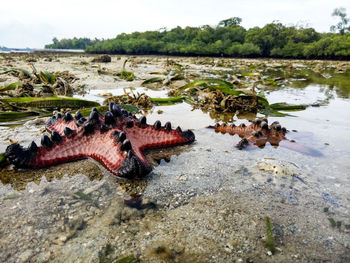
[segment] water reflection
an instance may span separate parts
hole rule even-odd
[[[103,178],[103,174],[90,162],[85,160],[78,163],[70,163],[66,165],[60,165],[55,168],[50,167],[45,169],[17,169],[11,166],[7,166],[0,170],[0,180],[3,185],[10,185],[14,190],[19,191],[25,190],[27,185],[32,182],[37,185],[39,185],[44,177],[48,183],[54,180],[60,180],[66,175],[69,177],[73,177],[78,174],[81,174],[81,166],[84,166],[86,169],[86,173],[83,173],[92,181],[96,180],[100,180]]]
[[[93,185],[100,185],[99,180],[103,185],[105,180],[104,178],[107,173],[104,169],[101,169],[91,161],[86,160],[76,162],[45,169],[30,169],[26,170],[22,169],[15,169],[11,167],[6,167],[0,170],[0,180],[3,185],[10,185],[13,190],[20,191],[25,190],[30,183],[34,183],[39,186],[42,180],[46,180],[49,183],[63,180],[62,184],[67,184],[67,180],[71,182],[69,184],[78,186],[76,181],[79,181],[79,176],[86,176],[91,182],[96,181]],[[147,186],[147,177],[142,179],[134,180],[127,180],[108,174],[111,178],[113,182],[112,183],[117,190],[122,195],[125,205],[140,209],[144,209],[145,204],[142,203],[142,196]],[[74,192],[74,196],[79,199],[89,202],[97,202],[90,195],[91,189],[87,192],[84,190],[79,190]],[[42,187],[41,196],[48,194],[51,190],[56,191],[55,188],[51,189],[45,182]],[[5,196],[5,199],[16,198],[17,194]],[[84,167],[82,172],[78,172],[82,167]],[[93,204],[97,207],[98,207],[98,204]],[[147,204],[148,207],[151,204]]]
[[[295,69],[292,71],[286,71],[282,70],[276,71],[267,71],[266,73],[273,77],[279,77],[288,80],[288,84],[285,86],[289,87],[301,89],[307,88],[310,85],[322,85],[327,88],[323,89],[324,94],[329,93],[329,91],[335,91],[338,97],[343,98],[350,98],[350,70],[339,73],[332,71],[327,71],[320,73],[314,71],[310,69]]]

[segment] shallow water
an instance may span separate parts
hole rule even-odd
[[[311,104],[322,101],[322,106],[310,107],[303,111],[287,112],[292,116],[280,117],[268,117],[269,122],[278,121],[289,130],[286,137],[314,151],[308,155],[281,146],[277,148],[267,144],[263,149],[255,148],[241,151],[234,147],[241,138],[227,134],[216,133],[206,127],[216,122],[209,113],[205,113],[185,103],[168,106],[156,106],[147,115],[148,124],[160,119],[162,123],[171,120],[173,128],[179,125],[184,129],[192,129],[196,136],[194,144],[148,154],[171,154],[170,161],[162,160],[142,182],[127,182],[104,173],[92,162],[88,160],[35,171],[16,171],[10,167],[0,171],[1,182],[0,186],[1,226],[0,259],[5,262],[104,262],[109,262],[131,254],[143,262],[167,262],[167,254],[155,253],[160,247],[171,254],[170,258],[175,262],[226,262],[251,258],[258,262],[268,262],[326,260],[342,262],[350,248],[350,236],[344,225],[349,224],[350,198],[350,139],[350,120],[347,115],[350,110],[350,101],[340,87],[320,84],[316,81],[300,87],[291,83],[286,87],[264,93],[269,102],[285,102],[293,104]],[[42,126],[1,127],[0,153],[4,151],[10,139],[19,141],[25,145],[34,140],[39,143]],[[277,245],[281,251],[271,258],[260,239],[264,234],[264,216],[270,216],[273,222]],[[103,102],[102,93],[122,94],[129,83],[103,85],[104,79],[97,87],[91,84],[92,88],[84,98]],[[152,97],[166,97],[167,90],[153,90],[136,86],[135,92],[144,92]],[[342,222],[341,231],[329,226],[329,217]],[[234,120],[236,124],[249,122],[244,118],[235,116]],[[276,167],[284,168],[287,174],[274,173]],[[202,70],[202,66],[193,66],[196,72]],[[134,198],[136,190],[141,199]],[[108,246],[112,247],[110,252],[105,252]],[[324,213],[323,208],[329,209],[329,213]],[[100,83],[95,78],[93,83]]]
[[[324,184],[325,187],[333,187],[331,178],[338,180],[336,185],[345,183],[349,188],[350,156],[350,119],[347,115],[350,110],[350,99],[340,97],[335,91],[330,89],[328,85],[310,84],[302,89],[291,86],[266,94],[266,98],[271,104],[283,101],[292,104],[314,104],[319,101],[324,101],[328,98],[326,105],[315,107],[310,106],[304,111],[284,112],[292,115],[285,117],[270,117],[268,122],[278,121],[290,131],[287,137],[295,140],[299,143],[315,150],[315,155],[323,156],[308,156],[280,147],[276,149],[268,145],[264,150],[252,149],[249,153],[250,159],[269,158],[280,158],[289,160],[301,167],[313,171],[314,176],[318,178],[320,185]],[[237,155],[244,155],[242,151],[235,150],[234,146],[239,140],[238,136],[215,134],[205,127],[215,123],[208,113],[204,113],[200,110],[193,110],[190,105],[184,103],[171,106],[156,106],[147,116],[150,124],[157,120],[165,121],[172,120],[173,126],[189,127],[194,130],[207,136],[201,140],[197,139],[197,144],[206,146],[222,152],[229,151],[234,155],[227,158],[237,158]],[[104,98],[98,95],[108,91],[116,96],[124,93],[124,89],[94,89],[84,98],[101,102]],[[134,92],[145,93],[151,97],[166,97],[166,90],[156,91],[139,86]],[[348,188],[344,187],[339,191],[346,195]],[[222,140],[222,146],[216,146],[215,141]],[[236,123],[247,122],[236,117]],[[244,162],[244,157],[242,166],[248,166],[251,164]],[[159,109],[164,112],[160,115],[156,113]]]

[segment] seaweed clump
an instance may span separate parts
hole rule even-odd
[[[132,105],[138,108],[145,109],[143,110],[148,110],[152,108],[153,106],[151,99],[151,98],[144,93],[139,94],[138,92],[136,95],[133,93],[125,93],[125,94],[117,96],[111,96],[104,100],[104,104],[108,104],[111,102],[113,102],[117,104],[128,105]]]
[[[264,109],[264,105],[258,102],[258,96],[250,95],[238,95],[240,96],[229,95],[225,96],[220,90],[216,90],[216,91],[204,94],[201,99],[196,105],[198,107],[205,110],[212,110],[226,112],[252,112],[256,113],[259,110]]]
[[[266,247],[273,255],[276,251],[275,244],[275,240],[273,234],[271,224],[271,219],[269,217],[265,217],[266,229]]]

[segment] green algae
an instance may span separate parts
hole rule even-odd
[[[4,167],[8,165],[7,161],[5,157],[5,153],[1,153],[0,156],[0,168]]]
[[[271,219],[269,217],[265,217],[266,231],[266,248],[273,254],[274,254],[276,250],[275,247],[275,241],[272,230],[271,223]]]
[[[55,84],[56,80],[57,79],[55,75],[46,71],[40,71],[38,75],[37,73],[37,77],[39,78],[42,83],[51,84],[51,85]]]
[[[22,86],[22,83],[20,82],[16,82],[3,86],[0,87],[0,92],[8,91],[13,90],[14,90],[18,87]]]
[[[141,85],[145,85],[153,83],[158,83],[163,81],[164,79],[160,77],[155,77],[148,79],[142,82]]]
[[[195,94],[198,90],[202,90],[207,89],[211,91],[219,90],[226,95],[232,95],[237,96],[243,94],[247,94],[248,92],[241,90],[235,89],[235,88],[232,83],[223,80],[217,79],[200,79],[196,80],[192,81],[194,82],[189,83],[178,89],[179,92],[189,90],[190,94]]]
[[[40,114],[40,113],[32,111],[19,112],[15,112],[11,111],[3,112],[0,111],[0,122],[7,122],[20,120],[31,117],[35,116],[39,116]]]
[[[139,261],[133,256],[128,256],[124,257],[113,262],[116,263],[136,263]]]
[[[329,221],[332,228],[338,228],[340,230],[342,225],[342,221],[335,221],[335,219],[333,218],[328,218],[328,222]]]
[[[238,174],[243,174],[244,168],[243,166],[238,169],[234,171],[236,172],[233,173]]]
[[[0,98],[0,102],[7,108],[13,110],[5,111],[0,111],[0,122],[9,122],[21,120],[30,118],[36,116],[46,116],[51,115],[49,111],[63,108],[78,109],[86,107],[93,107],[100,106],[100,104],[96,102],[74,98],[68,97],[20,97],[16,98]],[[24,112],[23,109],[31,109]],[[12,111],[15,110],[20,110],[18,111]]]
[[[92,202],[93,200],[90,196],[80,191],[78,191],[73,194],[77,195],[80,199],[87,201]]]
[[[5,196],[4,199],[5,200],[10,200],[14,199],[18,197],[16,194],[9,194]]]
[[[78,110],[81,114],[85,116],[89,116],[92,110],[91,108],[83,108]],[[108,107],[106,106],[99,106],[95,108],[102,114],[108,111]]]
[[[14,73],[16,75],[22,75],[26,78],[32,78],[32,74],[28,71],[24,69],[18,68],[11,68],[13,69],[8,69],[1,72],[0,71],[0,75],[10,73]]]
[[[101,251],[99,253],[99,258],[100,258],[99,262],[101,263],[105,263],[109,262],[108,259],[108,255],[113,251],[112,247],[109,243],[104,247],[103,247]]]
[[[166,104],[167,105],[171,105],[177,103],[182,103],[185,99],[185,97],[170,97],[168,98],[150,98],[150,101],[154,104],[162,104],[162,105]]]
[[[300,110],[304,110],[309,106],[307,105],[294,105],[283,102],[284,103],[279,103],[269,104],[269,107],[274,110],[295,111]]]
[[[335,222],[334,218],[328,218],[328,220],[330,223],[331,227],[335,228],[337,225],[336,220]]]
[[[339,230],[341,228],[342,222],[343,221],[336,221],[336,226]]]
[[[59,96],[55,96],[53,97],[29,97],[7,98],[0,98],[0,102],[8,104],[12,104],[18,107],[33,108],[58,109],[56,108],[72,108],[93,107],[100,106],[100,104],[96,102],[92,101],[84,100],[76,98],[67,97]]]
[[[127,105],[121,104],[123,105],[118,104],[119,107],[128,111],[128,112],[135,113],[140,112],[140,109],[138,107],[131,105]]]
[[[129,72],[124,70],[123,71],[117,74],[117,76],[124,80],[128,81],[132,81],[136,78],[135,77],[133,72]]]
[[[136,78],[135,77],[133,72],[126,71],[125,66],[126,68],[126,64],[128,60],[125,60],[123,64],[123,67],[121,72],[116,74],[118,77],[124,80],[128,81],[132,81]]]

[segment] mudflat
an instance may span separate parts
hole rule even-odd
[[[101,104],[107,98],[128,93],[131,98],[137,98],[142,94],[151,98],[166,98],[174,96],[191,96],[183,87],[198,80],[219,79],[247,92],[253,89],[270,103],[282,102],[307,106],[299,111],[241,112],[216,101],[221,97],[217,90],[204,90],[199,86],[193,86],[198,93],[191,104],[185,101],[167,105],[154,103],[146,107],[140,102],[138,117],[146,114],[148,123],[172,121],[172,125],[192,130],[196,136],[195,144],[168,149],[155,150],[146,154],[154,165],[154,170],[142,180],[125,180],[111,175],[97,163],[91,160],[84,160],[37,170],[23,169],[8,166],[0,170],[0,238],[0,262],[346,262],[350,261],[350,219],[349,193],[350,123],[347,114],[350,109],[349,61],[319,61],[203,58],[143,56],[111,56],[111,62],[100,62],[95,55],[35,54],[0,55],[0,87],[19,81],[19,75],[4,72],[9,69],[18,69],[44,71],[59,75],[68,83],[74,97],[95,101]],[[235,146],[241,138],[215,132],[207,126],[220,122],[249,124],[256,117],[267,118],[269,122],[278,121],[289,130],[287,137],[320,153],[320,155],[309,155],[280,146],[239,150]],[[27,145],[34,140],[39,146],[47,118],[41,116],[18,122],[15,126],[7,124],[0,126],[0,154],[12,141]],[[1,94],[1,98],[15,96],[18,89]],[[39,97],[42,86],[34,86],[34,91]]]

